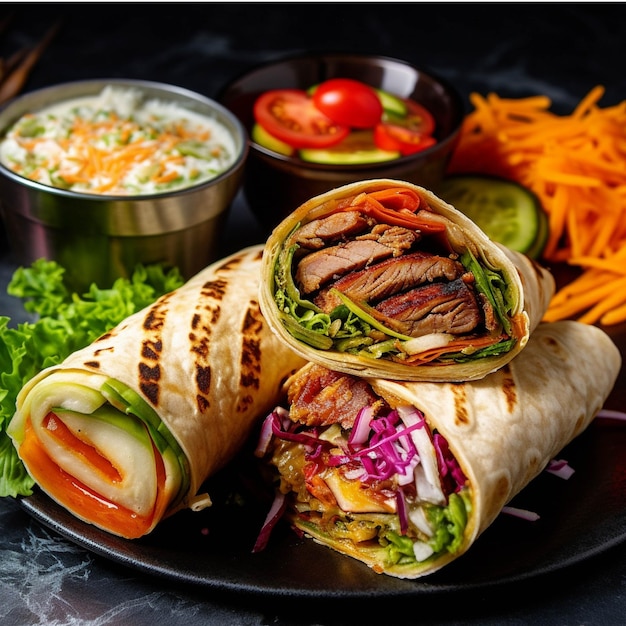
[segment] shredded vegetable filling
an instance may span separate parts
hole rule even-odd
[[[186,109],[177,104],[145,99],[139,90],[109,87],[96,96],[67,101],[41,111],[24,115],[9,130],[0,145],[0,159],[5,166],[20,175],[43,184],[78,192],[109,195],[146,195],[182,188],[214,178],[223,172],[234,162],[236,151],[233,139],[227,129],[218,120]]]
[[[412,407],[402,407],[377,413],[371,405],[360,411],[352,428],[346,431],[337,423],[324,427],[300,425],[290,419],[288,411],[279,407],[266,418],[256,452],[257,456],[267,456],[280,475],[278,495],[283,509],[284,494],[289,494],[287,513],[296,525],[315,536],[326,536],[331,543],[340,542],[348,552],[356,550],[385,555],[381,559],[390,564],[409,564],[423,561],[447,551],[453,553],[460,548],[470,506],[467,480],[440,433],[431,433],[422,413]],[[267,541],[270,527],[262,529],[257,548]],[[274,525],[277,516],[269,514],[265,526]]]
[[[522,334],[523,315],[513,313],[515,305],[509,283],[503,271],[489,268],[479,255],[473,254],[468,240],[447,217],[436,214],[414,190],[391,188],[356,195],[342,200],[340,208],[295,226],[284,242],[276,260],[274,274],[274,298],[279,316],[287,331],[297,340],[318,350],[330,350],[373,360],[386,360],[408,366],[460,363],[499,356],[511,351]]]

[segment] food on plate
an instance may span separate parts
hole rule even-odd
[[[260,305],[270,325],[286,343],[306,359],[343,372],[400,379],[460,381],[480,378],[508,362],[523,349],[531,332],[543,315],[554,290],[554,279],[549,272],[524,255],[505,248],[489,239],[473,221],[426,189],[401,181],[382,179],[352,183],[308,200],[280,223],[267,240],[263,263]]]
[[[372,87],[358,80],[346,78],[331,78],[306,90],[296,89],[273,89],[259,95],[254,104],[254,125],[250,134],[254,141],[267,149],[289,156],[296,156],[306,162],[341,165],[372,163],[395,159],[424,150],[436,143],[434,117],[428,109],[411,99],[398,97],[386,91]]]
[[[465,118],[458,142],[448,168],[450,174],[489,174],[503,177],[521,184],[536,195],[548,216],[549,234],[542,257],[550,262],[565,262],[580,269],[583,275],[559,292],[551,304],[545,319],[549,321],[574,317],[585,323],[617,324],[626,320],[626,286],[623,270],[626,250],[626,197],[623,192],[626,182],[626,102],[604,107],[599,104],[605,89],[597,85],[586,95],[569,115],[560,115],[551,111],[551,100],[544,96],[515,99],[502,98],[492,93],[484,97],[476,93],[469,97],[475,108]]]
[[[246,440],[255,421],[277,403],[283,380],[304,363],[272,333],[259,312],[258,292],[262,246],[253,246],[212,264],[183,285],[125,320],[85,348],[76,351],[59,364],[47,368],[28,382],[17,396],[17,411],[6,429],[28,471],[42,490],[79,518],[116,535],[134,539],[150,532],[162,518],[182,508],[202,509],[212,504],[209,495],[200,491],[203,481],[226,463]]]
[[[0,160],[7,168],[24,177],[46,185],[83,193],[110,195],[145,195],[185,188],[216,178],[233,164],[237,156],[236,146],[229,130],[217,119],[188,109],[177,103],[146,98],[140,89],[108,86],[99,94],[64,101],[24,115],[6,131],[0,143]]]
[[[547,217],[535,194],[519,184],[509,180],[489,175],[459,175],[448,176],[436,192],[439,196],[472,219],[491,239],[500,243],[511,249],[519,251],[533,258],[539,258],[546,244],[549,229]]]
[[[508,502],[548,465],[559,451],[586,428],[603,405],[614,384],[621,365],[620,351],[602,329],[572,321],[540,324],[521,353],[506,366],[479,381],[460,383],[404,382],[378,378],[360,378],[309,363],[286,382],[288,405],[276,408],[264,421],[256,451],[276,483],[276,497],[258,539],[256,549],[263,550],[277,521],[283,516],[296,528],[319,543],[365,563],[379,573],[402,578],[415,578],[433,573],[464,554],[496,518]]]

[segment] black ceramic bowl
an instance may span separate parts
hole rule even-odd
[[[331,165],[307,163],[295,157],[284,156],[260,146],[251,140],[243,187],[246,199],[252,211],[262,226],[269,231],[287,215],[305,201],[326,191],[351,182],[377,178],[391,178],[411,182],[433,190],[440,183],[459,134],[464,112],[461,98],[456,89],[445,81],[404,61],[382,56],[331,53],[291,57],[257,66],[232,81],[223,88],[216,98],[237,116],[250,134],[254,123],[253,105],[258,95],[267,90],[289,88],[304,89],[333,77],[352,78],[404,98],[411,98],[426,107],[435,117],[437,143],[426,150],[391,161],[359,165]]]

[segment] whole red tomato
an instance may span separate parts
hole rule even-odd
[[[313,102],[318,109],[336,123],[354,128],[372,128],[380,121],[383,111],[383,107],[377,94],[373,88],[357,80],[342,78],[335,78],[323,82],[318,85],[313,94]]]

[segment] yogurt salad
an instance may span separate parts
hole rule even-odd
[[[229,168],[236,161],[237,151],[235,143],[228,129],[216,119],[187,109],[177,103],[144,99],[141,90],[108,86],[98,95],[69,100],[23,116],[7,131],[0,143],[0,161],[9,169],[22,176],[46,185],[82,193],[112,195],[148,195],[184,188],[213,179]]]

